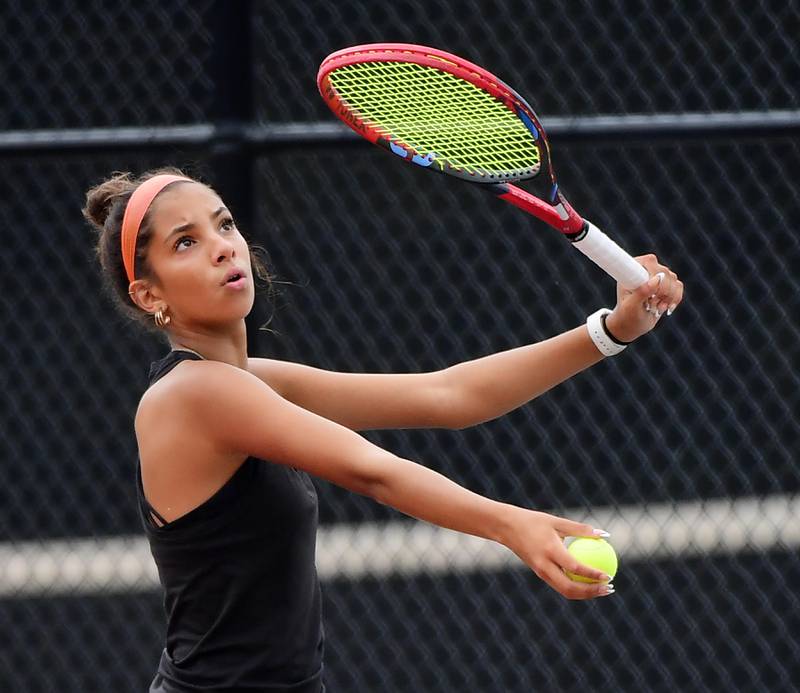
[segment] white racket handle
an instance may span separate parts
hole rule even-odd
[[[590,222],[586,220],[587,228],[586,233],[576,241],[572,241],[574,246],[623,286],[628,289],[635,289],[648,280],[649,275],[646,269],[602,231]]]

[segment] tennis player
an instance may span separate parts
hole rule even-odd
[[[119,174],[88,191],[84,214],[99,230],[97,249],[105,283],[122,311],[163,332],[172,350],[150,367],[150,385],[142,397],[134,420],[139,453],[137,485],[145,529],[164,590],[167,616],[166,642],[150,691],[156,693],[203,691],[269,691],[273,693],[318,693],[322,690],[323,637],[319,584],[315,568],[317,497],[309,475],[319,477],[434,524],[499,542],[509,548],[551,587],[569,599],[589,599],[613,593],[612,585],[575,583],[565,576],[564,569],[602,582],[608,576],[577,563],[562,545],[563,536],[603,536],[603,529],[485,498],[461,487],[434,471],[375,446],[354,431],[372,429],[432,427],[459,429],[499,417],[636,340],[681,302],[683,287],[675,274],[651,255],[638,258],[652,277],[639,291],[619,290],[615,309],[593,313],[585,324],[547,340],[469,361],[436,372],[405,374],[348,374],[247,355],[245,318],[253,307],[255,283],[269,278],[216,191],[172,168],[133,177]]]

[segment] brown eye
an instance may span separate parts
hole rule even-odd
[[[181,243],[186,240],[190,240],[192,239],[188,236],[181,236],[176,242],[173,249],[177,250]],[[183,246],[186,247],[190,247],[188,246]]]

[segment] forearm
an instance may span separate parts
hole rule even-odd
[[[366,490],[367,494],[383,504],[388,505],[406,514],[442,527],[503,543],[507,540],[512,514],[520,510],[513,506],[489,499],[465,489],[437,472],[408,460],[393,455],[381,465],[381,473]]]
[[[600,361],[603,357],[589,336],[586,326],[582,326],[541,342],[501,352],[455,365],[444,371],[448,384],[455,428],[463,428],[496,418],[526,403],[579,372]]]

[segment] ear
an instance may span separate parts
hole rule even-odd
[[[132,301],[140,308],[146,312],[153,314],[160,308],[164,308],[164,301],[162,297],[160,288],[152,284],[146,280],[136,280],[129,285],[128,292]]]

